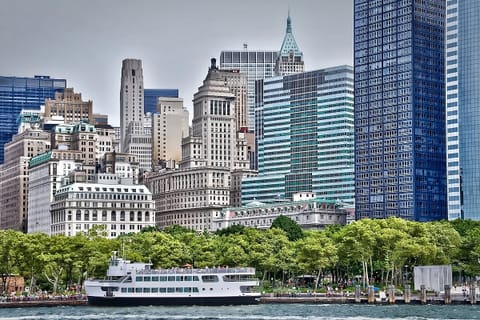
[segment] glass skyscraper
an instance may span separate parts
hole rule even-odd
[[[151,114],[157,113],[157,101],[158,97],[162,97],[177,98],[179,97],[179,90],[177,89],[144,89],[144,112],[147,113],[153,113]]]
[[[447,218],[445,103],[445,62],[445,0],[354,0],[355,111],[355,194],[356,218],[383,218],[395,216],[418,221],[429,221]]]
[[[246,75],[247,79],[247,97],[248,119],[248,130],[253,133],[255,129],[255,81],[261,79],[269,78],[274,76],[276,60],[278,55],[278,51],[242,51],[222,51],[220,55],[220,69],[229,70],[238,70]]]
[[[64,90],[67,84],[65,79],[52,79],[48,76],[35,76],[32,78],[26,77],[0,76],[0,163],[4,163],[4,144],[11,141],[14,134],[18,133],[18,118],[22,109],[39,110],[41,105],[44,105],[46,98],[55,99],[55,92]]]
[[[458,218],[480,220],[480,31],[480,2],[468,0],[448,0],[446,26],[447,30],[446,41],[446,74],[447,124],[448,216],[450,220]]]
[[[242,204],[244,205],[254,200],[263,201],[272,201],[278,199],[292,199],[293,194],[299,192],[314,192],[318,198],[353,203],[354,193],[354,153],[353,68],[348,65],[319,70],[258,81],[257,90],[262,89],[257,96],[257,122],[262,129],[257,136],[258,142],[258,176],[245,178],[242,183]]]

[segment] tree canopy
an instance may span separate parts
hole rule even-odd
[[[473,277],[480,274],[480,224],[472,221],[434,222],[422,223],[393,218],[379,220],[363,219],[347,225],[327,227],[324,231],[302,231],[296,222],[282,215],[274,221],[271,229],[262,230],[253,228],[234,226],[213,234],[206,232],[200,233],[178,226],[173,226],[161,231],[156,228],[149,228],[139,233],[123,235],[116,239],[107,239],[102,229],[95,229],[86,234],[72,237],[60,236],[48,236],[44,234],[25,234],[9,230],[0,232],[0,274],[4,281],[7,275],[16,274],[24,276],[26,283],[33,290],[46,290],[57,292],[82,284],[89,277],[104,278],[112,251],[118,251],[120,255],[132,261],[145,262],[151,261],[155,267],[171,268],[188,264],[201,268],[209,266],[254,266],[260,279],[283,279],[306,274],[315,276],[317,285],[322,283],[324,278],[335,283],[361,277],[363,283],[401,284],[406,272],[411,274],[415,265],[451,264],[456,277]],[[0,287],[0,294],[6,289]]]

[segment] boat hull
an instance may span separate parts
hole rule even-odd
[[[241,296],[219,297],[104,297],[88,296],[88,301],[89,305],[102,306],[138,306],[161,305],[193,305],[210,306],[233,305],[243,305],[256,304],[260,301],[258,296]]]

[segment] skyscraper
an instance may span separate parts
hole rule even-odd
[[[124,144],[127,128],[130,122],[135,121],[140,123],[143,121],[144,111],[144,99],[143,76],[142,61],[135,59],[126,59],[122,61],[120,100],[120,114],[121,142],[122,149],[127,148]]]
[[[293,74],[303,72],[304,68],[303,54],[300,50],[293,35],[290,14],[288,14],[286,31],[283,42],[277,57],[275,68],[275,74],[280,76]]]
[[[479,106],[480,96],[480,35],[479,31],[480,25],[478,18],[480,14],[480,2],[464,0],[449,0],[447,4],[447,13],[446,26],[447,30],[446,43],[446,76],[447,124],[448,216],[450,220],[458,218],[480,220],[480,110]]]
[[[52,79],[48,76],[35,76],[34,78],[18,77],[12,77],[0,76],[0,163],[4,163],[4,144],[10,142],[14,134],[18,133],[18,128],[17,119],[22,109],[28,109],[39,110],[40,106],[44,104],[46,98],[55,99],[55,93],[65,89],[67,84],[65,79]]]
[[[445,87],[444,72],[445,0],[418,1],[414,0],[379,0],[375,1],[355,0],[354,15],[355,101],[355,194],[356,218],[381,218],[396,216],[411,220],[424,221],[443,219],[447,218],[446,180]]]
[[[261,79],[269,78],[274,75],[275,63],[277,59],[278,51],[250,51],[246,49],[243,51],[222,51],[220,55],[220,64],[219,66],[221,70],[237,70],[241,73],[245,74],[247,79],[247,96],[248,130],[252,132],[255,130],[255,81]]]
[[[183,98],[172,98],[162,97],[158,99],[157,111],[152,116],[152,168],[155,170],[166,166],[165,161],[173,161],[177,163],[182,159],[182,138],[186,138],[189,134],[189,115],[188,110],[183,107]]]
[[[239,184],[232,183],[233,175],[237,178],[243,173],[250,174],[245,135],[236,130],[235,96],[227,85],[224,80],[220,80],[217,73],[221,72],[216,65],[216,60],[212,59],[208,73],[202,85],[194,95],[193,104],[194,111],[190,135],[182,140],[182,160],[178,169],[155,172],[147,175],[147,185],[152,192],[156,205],[158,226],[162,227],[177,224],[199,231],[211,229],[212,218],[221,214],[221,209],[233,203],[232,196],[239,195],[235,187]]]
[[[268,201],[279,199],[292,199],[293,193],[304,192],[313,192],[318,198],[353,203],[354,193],[354,172],[353,89],[353,70],[351,66],[341,66],[262,80],[256,88],[264,88],[257,96],[257,100],[261,100],[261,134],[257,136],[259,149],[258,176],[244,179],[242,186],[242,204],[245,205],[253,200]]]

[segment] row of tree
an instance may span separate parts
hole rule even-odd
[[[345,226],[332,226],[323,231],[303,231],[291,219],[281,216],[274,223],[271,229],[263,230],[234,226],[215,233],[198,233],[176,226],[160,231],[155,228],[144,229],[141,233],[125,235],[116,239],[105,239],[102,228],[94,229],[88,234],[71,237],[40,234],[25,234],[13,231],[0,231],[0,276],[4,287],[0,289],[0,293],[5,290],[8,275],[17,274],[23,276],[31,290],[47,290],[55,292],[79,285],[88,277],[104,277],[112,251],[117,251],[126,258],[133,261],[151,261],[155,267],[169,268],[189,264],[199,268],[210,266],[251,266],[256,268],[261,279],[278,280],[294,279],[295,276],[308,274],[317,277],[315,283],[321,283],[324,277],[334,283],[345,282],[361,278],[363,283],[400,284],[411,275],[414,266],[451,264],[456,276],[469,277],[480,274],[480,223],[464,220],[421,223],[392,218],[381,220],[364,219]]]

